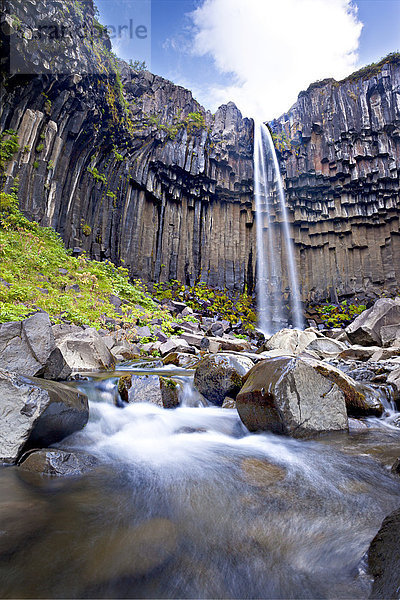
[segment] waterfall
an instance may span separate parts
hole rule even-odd
[[[299,289],[294,256],[293,242],[291,238],[283,185],[273,141],[268,127],[262,123],[255,123],[254,130],[254,189],[256,209],[257,257],[257,291],[259,322],[260,329],[266,335],[270,335],[291,323],[297,328],[303,328],[303,321]],[[278,193],[281,222],[279,223],[272,211],[272,190],[274,182]],[[290,291],[290,317],[288,317],[285,303],[282,274],[286,270]],[[284,247],[280,248],[280,240],[284,240]]]

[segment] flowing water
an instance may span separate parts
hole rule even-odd
[[[191,386],[193,372],[172,368],[167,373],[181,383],[185,406],[169,411],[147,403],[116,407],[115,385],[120,372],[91,376],[88,381],[72,382],[90,395],[90,423],[59,446],[88,451],[99,458],[99,468],[80,478],[48,479],[11,467],[0,469],[0,575],[0,596],[8,598],[330,598],[367,598],[371,582],[365,571],[365,553],[386,514],[400,506],[400,479],[390,474],[389,467],[399,454],[400,431],[383,420],[371,420],[364,431],[323,436],[313,440],[301,441],[270,434],[249,434],[240,422],[236,410],[201,406]],[[159,364],[135,363],[124,367],[135,374],[167,372]]]
[[[297,328],[303,329],[303,321],[298,281],[295,262],[293,243],[290,232],[284,190],[277,157],[271,135],[267,126],[262,123],[254,123],[254,189],[256,209],[257,257],[257,290],[259,321],[259,326],[264,335],[271,335],[288,324],[289,320]],[[279,202],[280,222],[279,229],[274,215],[272,199],[273,186],[277,189]],[[289,289],[284,291],[282,282],[284,271],[289,284]],[[289,315],[285,306],[288,293],[289,297],[290,311]],[[280,240],[284,240],[284,246],[280,249]]]

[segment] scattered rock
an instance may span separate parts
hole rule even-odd
[[[370,598],[383,600],[399,598],[400,580],[400,547],[399,543],[400,535],[400,510],[397,510],[385,518],[378,532],[372,541],[369,548],[368,555],[368,570],[374,576],[374,581],[371,593]]]
[[[358,344],[366,346],[371,345],[375,345],[382,346],[381,328],[385,326],[394,325],[400,326],[400,298],[393,299],[383,298],[376,301],[374,305],[359,315],[345,330],[350,340],[354,344]]]
[[[159,350],[162,356],[165,356],[171,352],[189,352],[189,345],[186,340],[173,336],[166,342],[160,345]]]
[[[381,347],[375,346],[368,346],[354,345],[342,351],[339,355],[339,359],[346,360],[352,360],[365,361],[370,359]]]
[[[95,469],[99,464],[98,459],[92,455],[82,452],[73,452],[56,449],[43,449],[26,452],[21,458],[18,464],[20,469],[27,471],[50,476],[79,476]]]
[[[180,352],[170,352],[163,360],[163,365],[172,364],[179,367],[184,368],[190,369],[194,367],[199,361],[198,357],[193,355]]]
[[[372,355],[371,360],[371,361],[376,362],[383,360],[388,360],[394,357],[399,357],[400,355],[400,347],[390,347],[386,348],[380,348]]]
[[[138,341],[143,338],[147,338],[152,336],[152,332],[148,326],[144,326],[142,327],[136,327],[135,340]]]
[[[243,379],[247,372],[252,368],[254,363],[249,359],[238,355],[226,354],[221,353],[207,356],[201,360],[196,369],[194,379],[194,384],[196,388],[207,400],[213,404],[221,406],[226,396],[235,398],[243,384]]]
[[[236,399],[237,409],[243,423],[251,431],[266,430],[295,437],[305,437],[319,432],[345,430],[349,429],[344,395],[337,385],[319,373],[309,364],[300,358],[280,357],[265,360],[254,366],[248,374],[245,382]]]
[[[251,350],[251,344],[246,340],[238,338],[220,337],[209,337],[211,349],[211,343],[214,342],[220,345],[220,348],[225,351],[234,351],[239,352],[244,351]]]
[[[15,463],[22,453],[26,450],[33,447],[45,447],[62,439],[74,432],[83,428],[88,419],[88,404],[87,397],[77,390],[60,383],[28,377],[24,377],[1,370],[0,375],[0,462]]]
[[[0,327],[0,365],[5,369],[29,376],[44,376],[48,379],[58,379],[67,378],[71,372],[62,355],[56,347],[56,344],[48,313],[39,312],[21,321],[3,323]]]

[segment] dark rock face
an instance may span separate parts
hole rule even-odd
[[[320,432],[329,431],[348,430],[348,424],[344,394],[337,385],[317,372],[312,366],[299,358],[279,357],[263,361],[254,366],[248,374],[245,382],[236,399],[236,406],[240,417],[245,426],[251,431],[265,430],[294,437],[306,437]]]
[[[400,534],[400,509],[385,518],[380,529],[371,543],[368,555],[368,562],[369,572],[374,576],[374,582],[370,598],[375,599],[394,599],[399,597],[400,583],[400,548],[399,544]]]
[[[383,288],[395,290],[400,284],[400,247],[399,226],[400,108],[398,92],[400,81],[400,60],[398,55],[376,69],[376,75],[353,74],[341,83],[331,79],[311,85],[307,91],[300,93],[297,101],[289,111],[271,124],[276,137],[276,146],[281,149],[281,168],[284,172],[287,201],[290,206],[303,294],[318,300],[330,290],[341,295],[376,291]]]
[[[87,396],[63,384],[31,377],[23,377],[4,371],[0,371],[0,462],[14,464],[24,450],[34,447],[45,447],[62,439],[85,426],[89,416]]]
[[[106,38],[91,52],[84,43],[78,43],[70,57],[75,75],[51,75],[51,68],[44,76],[13,75],[2,91],[1,129],[18,129],[21,151],[8,166],[6,191],[12,186],[15,175],[20,177],[20,204],[26,215],[58,230],[69,247],[87,251],[95,259],[109,258],[118,265],[123,258],[132,275],[155,281],[175,278],[189,284],[200,278],[212,286],[226,286],[232,289],[254,288],[256,255],[253,192],[253,121],[243,118],[233,102],[220,107],[213,116],[198,104],[188,91],[146,71],[135,71],[122,61],[118,61],[119,79],[115,76],[115,63],[108,51],[110,41]],[[400,77],[399,63],[393,60],[368,79],[358,78],[340,83],[330,80],[303,91],[290,111],[272,123],[285,180],[303,299],[319,300],[330,293],[342,295],[396,288],[400,278],[399,199],[399,116],[398,89]],[[2,33],[6,45],[11,35],[21,64],[33,61],[23,36],[28,23],[46,21],[47,11],[43,0],[35,3],[17,3]],[[83,18],[74,2],[63,11],[62,24],[77,27]],[[84,19],[90,27],[93,23],[93,6],[87,0]],[[282,216],[275,196],[272,212],[278,224]],[[276,252],[283,252],[283,244],[278,240]]]

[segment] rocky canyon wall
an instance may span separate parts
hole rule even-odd
[[[32,31],[48,19],[45,0],[13,0],[11,9],[2,15],[1,33],[3,45],[11,44],[21,66],[20,73],[9,74],[9,64],[3,63],[1,130],[18,130],[20,150],[7,165],[6,191],[19,179],[20,206],[26,215],[59,231],[68,247],[82,248],[96,259],[108,258],[129,268],[131,275],[150,280],[178,279],[188,284],[200,279],[211,285],[235,289],[254,288],[256,259],[253,190],[253,122],[243,117],[233,103],[220,107],[214,116],[198,104],[189,91],[147,71],[138,71],[111,55],[109,38],[64,41],[63,57],[58,56],[36,76],[28,73],[46,60],[41,44],[32,48]],[[309,87],[288,113],[271,123],[285,181],[303,299],[320,300],[328,295],[350,295],[384,288],[394,291],[400,280],[399,193],[400,130],[400,62],[393,59],[373,72],[338,83],[331,79]],[[91,0],[67,3],[58,2],[64,23],[73,30],[85,23],[97,24]],[[276,227],[279,231],[281,215],[274,197]],[[60,62],[68,61],[68,73]]]
[[[10,129],[18,131],[20,151],[8,165],[6,189],[12,187],[15,176],[19,177],[20,206],[27,216],[56,229],[69,247],[81,247],[96,259],[108,258],[127,267],[132,275],[151,280],[177,279],[189,283],[201,279],[211,285],[241,290],[246,283],[252,289],[254,281],[255,248],[252,232],[252,121],[243,118],[233,102],[223,106],[213,115],[198,104],[189,91],[147,71],[137,71],[112,56],[107,35],[94,41],[86,39],[78,44],[67,44],[65,52],[75,74],[62,75],[65,57],[56,57],[48,72],[35,76],[19,74],[5,77],[2,93],[1,130]],[[17,51],[22,66],[44,62],[40,44],[33,51],[25,33],[48,21],[45,1],[13,2],[13,13],[5,16],[2,26],[3,37]],[[92,2],[87,1],[84,12],[79,10],[79,2],[71,3],[63,15],[64,26],[74,31],[86,20],[96,24]]]
[[[280,149],[281,167],[284,174],[287,201],[290,208],[303,296],[317,301],[328,294],[333,296],[373,295],[383,290],[394,293],[400,285],[400,241],[399,228],[400,210],[399,187],[400,152],[400,55],[396,54],[372,68],[365,68],[339,83],[332,79],[311,85],[307,91],[300,93],[297,101],[289,112],[270,124],[276,146]]]

